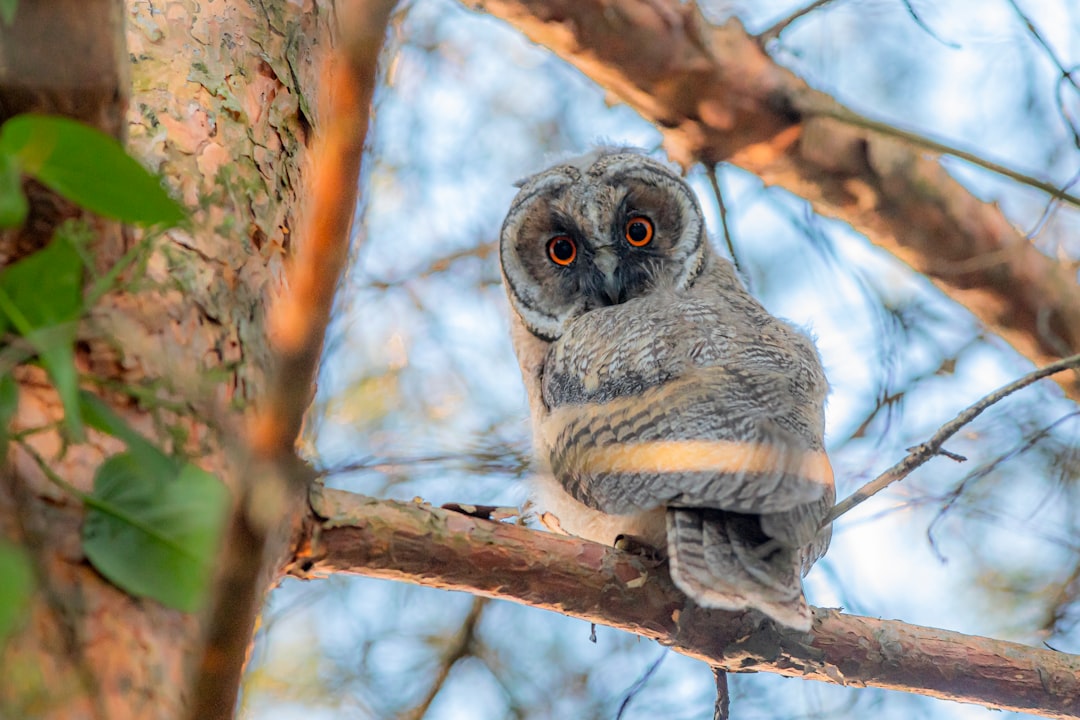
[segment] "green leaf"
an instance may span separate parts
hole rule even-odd
[[[130,452],[109,457],[98,469],[93,493],[85,499],[88,509],[83,532],[83,547],[88,559],[103,576],[132,595],[149,597],[171,607],[190,612],[200,608],[208,590],[228,502],[228,492],[216,477],[191,464],[185,464],[175,479],[163,480],[144,469]]]
[[[170,481],[176,478],[181,469],[179,464],[174,458],[170,457],[132,428],[103,401],[88,391],[79,391],[79,401],[82,417],[90,427],[119,439],[127,446],[129,452],[136,460],[141,470],[146,476],[163,481]]]
[[[83,264],[79,253],[65,238],[57,237],[44,248],[24,258],[4,269],[0,276],[0,286],[7,294],[26,323],[26,327],[21,327],[17,317],[8,316],[18,331],[25,336],[28,332],[77,320],[82,312],[82,296]]]
[[[18,0],[0,0],[0,22],[9,27],[13,24],[18,6]]]
[[[74,364],[74,344],[77,321],[83,310],[82,297],[83,265],[80,255],[65,238],[58,236],[49,245],[0,271],[0,313],[6,317],[6,322],[33,345],[56,388],[65,408],[65,420],[74,439],[82,438],[82,423],[77,401],[78,379]]]
[[[3,581],[0,585],[0,641],[2,641],[16,628],[26,612],[34,584],[33,570],[29,560],[22,549],[10,544],[0,542],[0,577]]]
[[[0,378],[0,465],[5,461],[10,438],[9,431],[9,425],[17,410],[18,400],[18,387],[13,377],[9,374],[2,374]]]
[[[20,166],[14,158],[0,152],[0,228],[11,228],[21,226],[24,222],[29,210],[28,200],[22,190]]]
[[[55,191],[83,207],[104,216],[145,226],[159,224],[174,225],[185,219],[185,212],[165,191],[158,179],[127,154],[115,139],[93,128],[68,118],[29,114],[12,117],[0,127],[0,153],[18,158],[24,171]]]

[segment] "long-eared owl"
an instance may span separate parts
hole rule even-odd
[[[666,552],[674,583],[700,606],[733,610],[754,608],[787,626],[807,630],[812,620],[802,592],[801,575],[826,551],[830,534],[819,528],[834,500],[833,474],[823,448],[824,404],[827,386],[817,352],[808,336],[768,313],[744,288],[730,263],[712,251],[697,198],[684,180],[664,165],[631,149],[603,148],[556,165],[523,181],[506,218],[500,236],[500,260],[512,312],[512,337],[528,394],[538,461],[537,501],[569,533],[609,544],[626,534]]]

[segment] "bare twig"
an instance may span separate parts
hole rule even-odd
[[[1039,380],[1063,371],[1080,367],[1080,353],[1035,370],[978,400],[940,428],[929,440],[911,449],[906,457],[836,505],[823,522],[824,526],[892,484],[906,477],[915,469],[942,452],[942,445],[959,430],[988,408],[1009,395]]]
[[[1072,134],[1074,145],[1080,148],[1080,131],[1068,112],[1061,92],[1063,85],[1067,84],[1080,94],[1080,85],[1074,75],[1075,71],[1067,68],[1061,60],[1032,20],[1019,6],[1014,0],[1008,0],[1009,4],[1035,41],[1061,74],[1056,90],[1059,113]],[[1059,204],[1058,198],[1051,198],[1033,228],[1026,234],[1029,238],[1034,237],[1048,219]],[[1070,189],[1080,178],[1080,171],[1063,185],[1063,191]]]
[[[484,260],[494,255],[497,251],[497,244],[493,242],[486,242],[439,257],[428,263],[423,268],[401,273],[400,277],[393,279],[386,279],[372,278],[366,283],[369,287],[379,290],[384,290],[449,270],[456,263],[462,260],[472,258]]]
[[[615,720],[622,720],[625,712],[629,707],[633,699],[642,691],[649,680],[656,672],[663,661],[669,654],[665,648],[656,659],[634,683],[627,691],[621,702],[615,718]]]
[[[931,37],[943,45],[952,49],[960,49],[961,46],[957,43],[944,40],[931,28],[925,22],[918,13],[910,0],[902,0],[904,6],[912,20],[925,32]]]
[[[714,713],[713,720],[729,720],[730,714],[730,698],[729,683],[726,670],[714,667],[712,669],[714,676],[716,691],[716,697],[714,705]]]
[[[830,102],[825,106],[804,108],[807,115],[815,115],[832,118],[858,128],[867,129],[885,136],[895,138],[942,155],[950,155],[1021,184],[1040,190],[1052,198],[1076,207],[1080,208],[1080,196],[1072,194],[1057,185],[1014,169],[975,153],[970,152],[923,134],[901,128],[895,124],[874,119],[857,113],[837,104]]]
[[[782,19],[760,34],[757,37],[762,46],[775,39],[794,22],[806,15],[814,11],[820,9],[834,0],[816,0],[816,1]]]
[[[714,164],[706,164],[706,172],[713,190],[718,206],[725,242],[736,269],[745,282],[748,278],[738,258],[733,242],[733,238],[729,226],[727,209]]]
[[[936,527],[955,506],[971,484],[988,475],[1007,461],[1031,450],[1051,434],[1056,428],[1080,415],[1080,409],[1061,417],[1026,437],[1023,442],[966,475],[946,496],[926,530],[926,534],[931,548],[939,560],[945,561],[945,557],[939,550],[934,535]],[[955,459],[959,457],[940,449],[939,453]],[[962,462],[965,458],[959,458]]]
[[[1043,49],[1053,64],[1057,67],[1063,78],[1069,82],[1074,88],[1080,91],[1080,86],[1070,70],[1068,70],[1031,19],[1018,5],[1014,0],[1007,0],[1009,4],[1035,40]]]
[[[419,704],[402,715],[403,720],[421,720],[427,713],[438,694],[443,688],[451,670],[459,661],[473,654],[476,630],[488,601],[481,597],[474,597],[471,608],[462,625],[452,640],[441,658],[438,670],[426,696]]]

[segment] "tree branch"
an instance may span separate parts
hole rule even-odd
[[[517,602],[638,634],[669,646],[676,651],[727,671],[763,671],[845,685],[868,685],[1057,718],[1075,717],[1080,711],[1080,657],[1012,643],[890,621],[849,615],[831,609],[814,609],[814,626],[808,635],[776,627],[752,611],[733,613],[698,609],[674,587],[665,569],[648,565],[642,558],[591,542],[472,517],[418,503],[382,501],[336,490],[320,489],[313,494],[313,505],[322,518],[309,518],[308,535],[291,572],[302,577],[347,573],[397,580]]]
[[[313,475],[295,457],[294,446],[310,396],[336,287],[347,257],[362,154],[376,78],[376,63],[395,0],[355,0],[338,4],[340,50],[328,57],[321,106],[324,115],[317,130],[309,198],[300,235],[300,248],[288,272],[288,293],[273,307],[271,335],[275,366],[248,436],[249,454],[229,521],[214,594],[208,616],[205,647],[197,665],[187,716],[193,720],[232,719],[241,676],[258,611],[273,577],[303,516],[305,495]]]
[[[819,214],[839,218],[928,277],[948,296],[960,303],[1033,362],[1042,365],[1080,351],[1080,290],[1072,271],[1040,252],[1008,222],[995,205],[978,201],[946,172],[935,153],[953,150],[893,126],[857,115],[775,63],[735,19],[719,27],[708,26],[694,5],[665,0],[487,0],[482,9],[509,22],[534,41],[546,46],[653,122],[664,132],[667,153],[679,163],[728,161],[808,200]],[[1080,380],[1065,377],[1060,382],[1072,399],[1080,399]],[[1039,180],[1043,189],[1060,198],[1065,193]],[[987,166],[988,162],[969,154],[965,159]]]

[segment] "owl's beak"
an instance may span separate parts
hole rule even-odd
[[[604,294],[612,306],[621,303],[621,285],[617,277],[618,257],[611,251],[606,248],[599,248],[594,258],[594,265],[600,273],[602,280],[601,286]]]
[[[622,301],[620,288],[615,277],[612,275],[605,275],[604,280],[604,292],[611,305],[619,304]]]

